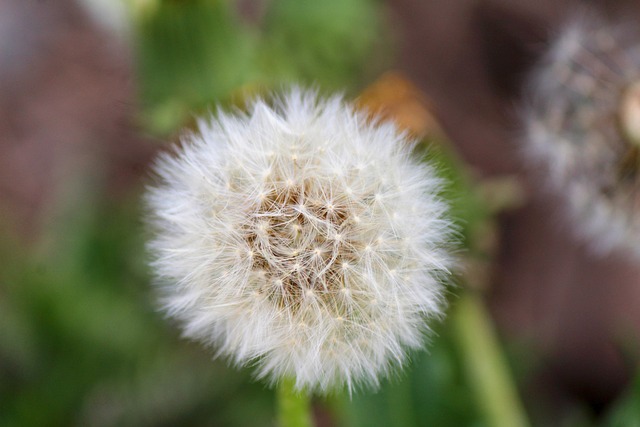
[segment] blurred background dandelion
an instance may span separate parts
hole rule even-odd
[[[315,85],[320,91],[341,91],[364,107],[382,112],[408,131],[434,145],[450,139],[467,167],[453,161],[447,168],[470,178],[476,196],[454,184],[452,194],[467,247],[459,251],[467,259],[466,282],[480,291],[488,305],[532,426],[640,426],[640,378],[637,373],[640,343],[640,266],[620,252],[597,257],[563,225],[562,194],[545,191],[540,171],[527,165],[520,142],[522,131],[517,114],[527,76],[568,17],[584,2],[612,20],[623,15],[628,23],[640,20],[640,9],[633,1],[481,0],[435,1],[373,0],[1,0],[0,5],[0,426],[157,426],[172,425],[275,426],[274,392],[196,345],[180,339],[178,330],[157,311],[145,255],[140,196],[149,180],[148,162],[199,115],[216,107],[241,108],[247,98],[296,83]],[[380,391],[360,390],[351,400],[338,396],[314,400],[314,416],[319,426],[493,426],[473,392],[473,379],[464,371],[467,357],[454,337],[455,324],[444,321],[437,327],[427,351],[416,353],[404,371],[384,383]],[[493,206],[507,207],[488,219],[477,206],[476,197]],[[460,289],[450,288],[450,309],[456,310]]]

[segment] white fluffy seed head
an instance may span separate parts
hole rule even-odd
[[[613,26],[592,15],[581,15],[567,24],[532,77],[529,88],[530,104],[525,115],[527,154],[548,172],[550,185],[567,199],[571,218],[576,232],[587,240],[596,252],[602,254],[618,249],[640,257],[640,103],[640,34],[631,26]]]
[[[422,347],[428,319],[442,315],[443,301],[441,282],[451,261],[446,249],[452,223],[445,217],[446,205],[437,195],[441,182],[430,167],[412,160],[410,142],[390,123],[373,123],[338,98],[321,99],[311,92],[293,90],[271,107],[260,99],[252,103],[247,114],[225,115],[199,122],[199,131],[184,138],[174,154],[161,155],[154,167],[160,181],[146,193],[155,235],[149,244],[167,313],[181,322],[185,335],[210,345],[238,364],[256,364],[258,376],[276,382],[283,377],[295,378],[297,388],[324,393],[336,387],[364,384],[377,385],[380,379],[405,360],[407,349]]]

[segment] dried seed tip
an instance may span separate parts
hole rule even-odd
[[[282,377],[294,377],[298,386],[324,393],[333,388],[375,384],[405,357],[405,349],[420,346],[430,318],[441,315],[443,278],[451,265],[447,250],[451,224],[444,214],[446,207],[439,197],[440,181],[430,168],[419,168],[408,152],[411,146],[402,134],[390,132],[390,126],[372,123],[337,98],[320,99],[314,93],[293,90],[271,107],[256,99],[247,115],[224,115],[200,122],[200,132],[184,138],[175,155],[161,155],[154,169],[162,179],[146,194],[156,235],[149,244],[169,313],[180,321],[188,336],[212,346],[236,363],[257,365],[257,375],[275,383]],[[391,190],[390,182],[401,184],[402,192]],[[401,213],[401,219],[391,220],[394,211]],[[413,245],[403,244],[411,236]]]
[[[617,250],[640,257],[640,186],[640,34],[633,25],[611,24],[592,14],[588,16],[583,15],[570,21],[551,46],[548,53],[531,77],[529,91],[530,101],[524,118],[527,142],[526,153],[532,161],[546,169],[551,187],[567,201],[570,221],[576,233],[589,243],[595,253],[604,254]]]
[[[621,97],[619,110],[621,130],[624,135],[630,143],[640,147],[640,81],[633,81],[624,91]]]

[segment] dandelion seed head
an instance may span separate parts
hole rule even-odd
[[[407,349],[422,347],[430,318],[441,316],[443,304],[442,282],[451,263],[447,248],[451,227],[445,203],[437,196],[442,183],[430,166],[418,163],[411,158],[411,143],[390,124],[372,122],[337,97],[323,99],[312,93],[294,89],[270,107],[263,99],[254,101],[246,114],[223,114],[199,122],[199,130],[183,138],[181,147],[160,157],[154,166],[159,182],[148,190],[149,218],[155,233],[149,244],[166,311],[181,323],[185,335],[215,348],[218,353],[241,365],[255,365],[258,376],[274,383],[284,377],[295,378],[297,388],[325,392],[340,386],[376,385],[391,369],[404,361]],[[401,212],[401,222],[393,213]]]
[[[567,23],[532,76],[529,88],[530,103],[525,115],[526,154],[548,174],[550,187],[566,199],[571,223],[576,233],[589,243],[596,253],[605,254],[617,249],[640,258],[640,35],[633,25],[613,25],[592,14],[582,14]]]

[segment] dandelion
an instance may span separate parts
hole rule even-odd
[[[535,159],[546,167],[551,185],[567,198],[571,218],[577,232],[589,241],[597,252],[606,253],[618,248],[640,257],[640,40],[638,32],[631,27],[611,25],[594,16],[582,16],[570,22],[560,34],[534,75],[530,86],[531,102],[526,118],[527,152]]]
[[[154,167],[160,182],[147,192],[155,236],[149,244],[167,313],[179,321],[186,336],[211,346],[238,365],[256,365],[257,376],[274,383],[290,377],[298,390],[327,392],[337,387],[378,384],[380,379],[405,360],[407,349],[422,347],[429,319],[440,316],[443,308],[442,280],[450,263],[447,246],[451,225],[445,215],[447,206],[437,195],[442,184],[432,168],[411,159],[411,143],[392,124],[372,122],[337,97],[323,99],[310,92],[292,90],[272,107],[262,100],[253,101],[248,113],[224,114],[199,122],[199,131],[184,137],[175,153],[161,155]]]

